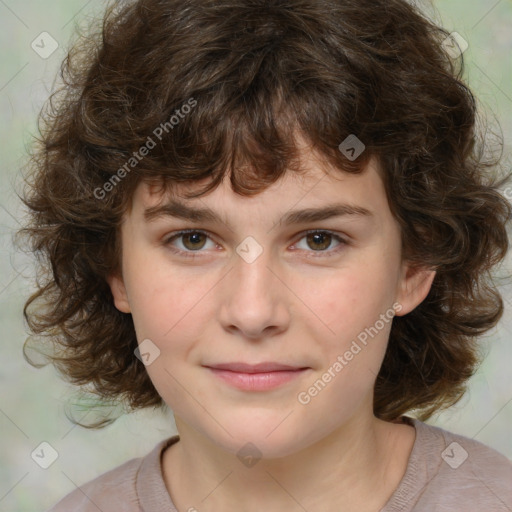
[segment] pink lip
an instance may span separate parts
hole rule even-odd
[[[209,368],[221,370],[227,370],[232,372],[251,373],[262,373],[280,371],[293,371],[303,369],[303,367],[293,366],[270,362],[264,362],[252,365],[250,364],[239,362],[233,362],[231,363],[227,363],[207,365]]]
[[[224,364],[218,364],[206,367],[225,382],[239,389],[247,391],[263,391],[275,388],[288,382],[299,376],[309,368],[303,367],[297,367],[275,363],[262,363],[254,365],[250,365],[245,363],[228,363]]]

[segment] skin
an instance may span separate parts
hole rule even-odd
[[[373,159],[360,176],[330,169],[315,153],[303,146],[302,164],[308,173],[300,175],[290,172],[262,193],[248,198],[234,194],[227,179],[209,195],[187,201],[176,187],[171,196],[190,206],[212,208],[228,222],[191,222],[163,215],[146,223],[143,210],[171,199],[144,183],[137,188],[121,227],[122,249],[121,271],[109,280],[117,309],[132,315],[139,343],[148,338],[160,349],[160,355],[146,368],[153,383],[175,416],[180,441],[165,451],[162,464],[166,486],[179,511],[260,511],[263,505],[266,511],[377,511],[386,503],[403,476],[416,435],[413,426],[381,421],[372,414],[372,397],[376,376],[383,360],[391,326],[390,320],[366,346],[305,406],[296,399],[326,372],[365,328],[371,326],[397,302],[400,306],[399,315],[405,315],[422,302],[429,292],[435,272],[425,269],[412,269],[401,258],[401,231],[389,208],[380,169]],[[295,379],[275,389],[259,392],[236,390],[201,365],[236,361],[251,363],[271,361],[309,368]],[[370,209],[372,217],[350,215],[296,225],[279,224],[282,217],[291,210],[322,207],[329,203],[348,203]],[[254,238],[264,251],[249,264],[235,250],[248,235]],[[249,441],[261,452],[261,459],[251,467],[244,466],[236,454]],[[305,230],[330,230],[348,242],[341,244],[335,237],[308,241]],[[211,238],[183,236],[168,240],[181,229],[202,229]],[[193,259],[173,253],[171,247],[197,255]]]

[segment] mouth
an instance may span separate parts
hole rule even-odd
[[[235,362],[237,363],[226,363],[210,365],[204,365],[213,375],[225,383],[233,387],[246,391],[265,391],[279,387],[301,376],[310,368],[306,367],[287,365],[279,363],[267,362],[251,365],[251,364]]]

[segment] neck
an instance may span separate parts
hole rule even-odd
[[[375,512],[384,506],[403,476],[415,437],[414,428],[407,425],[384,422],[370,415],[365,417],[355,417],[341,427],[319,441],[287,457],[260,460],[252,465],[244,466],[236,455],[227,452],[175,417],[181,440],[164,452],[163,465],[166,485],[177,508],[181,510],[206,512],[222,510],[228,512],[239,510],[250,512],[260,511],[263,505],[267,512],[287,510],[309,510]]]

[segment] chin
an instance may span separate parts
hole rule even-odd
[[[287,418],[280,410],[279,414],[257,415],[248,415],[243,418],[231,418],[227,428],[228,432],[221,428],[202,430],[203,435],[207,436],[212,442],[225,451],[242,458],[246,456],[268,459],[275,459],[290,456],[309,446],[322,437],[318,430],[311,432],[305,431],[303,426],[295,425],[294,412]]]

